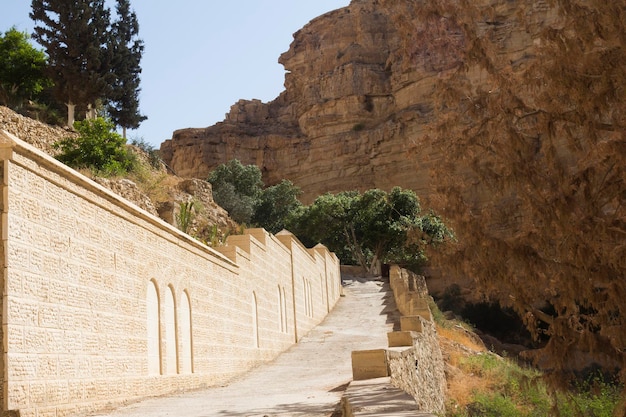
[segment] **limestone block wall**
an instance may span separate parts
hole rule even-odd
[[[287,231],[275,237],[260,229],[249,230],[245,236],[231,236],[219,252],[207,247],[7,133],[0,131],[1,217],[0,263],[2,284],[2,310],[1,401],[3,414],[19,411],[19,416],[64,415],[84,414],[150,396],[220,384],[287,349],[327,314],[340,296],[339,260],[322,246],[307,249]]]

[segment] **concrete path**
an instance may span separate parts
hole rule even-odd
[[[352,378],[351,363],[351,351],[357,350],[385,348],[387,344],[387,332],[392,331],[398,315],[393,306],[393,296],[387,284],[379,280],[344,276],[344,293],[329,316],[298,343],[269,364],[262,365],[225,386],[162,398],[151,399],[119,409],[109,414],[96,414],[100,417],[200,417],[217,416],[264,417],[286,416],[301,417],[318,417],[341,416],[336,411],[344,390]]]

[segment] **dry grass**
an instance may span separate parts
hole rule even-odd
[[[486,390],[491,385],[490,381],[479,374],[466,372],[460,365],[462,360],[471,356],[487,352],[487,350],[478,337],[459,324],[440,326],[437,329],[440,344],[446,363],[446,373],[448,388],[447,395],[450,403],[454,407],[464,407],[471,402],[473,392]]]

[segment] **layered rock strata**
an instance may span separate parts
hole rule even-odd
[[[286,71],[284,92],[271,103],[242,100],[232,106],[224,121],[206,128],[179,129],[160,147],[165,160],[179,176],[204,178],[218,165],[235,158],[246,164],[261,166],[266,184],[274,184],[286,177],[304,190],[303,198],[307,203],[322,193],[353,189],[388,188],[398,185],[415,190],[420,196],[428,197],[431,189],[429,171],[436,168],[442,152],[434,147],[425,130],[434,106],[433,90],[437,82],[457,69],[467,41],[448,19],[434,16],[428,19],[418,18],[421,1],[354,0],[349,6],[316,18],[295,34],[291,47],[278,59]],[[509,61],[520,67],[532,54],[532,36],[518,20],[521,14],[541,22],[549,15],[542,2],[526,5],[490,2],[484,4],[497,10],[496,17],[485,16],[477,25],[497,26],[503,53],[510,55]],[[481,71],[470,68],[468,74],[480,83]]]

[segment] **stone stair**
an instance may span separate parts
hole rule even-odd
[[[425,289],[425,284],[414,285],[420,279],[407,271],[392,268],[390,280],[391,286],[398,309],[408,315],[400,316],[400,330],[387,333],[388,347],[384,349],[374,349],[353,351],[351,356],[353,379],[346,390],[341,402],[342,417],[409,416],[434,417],[444,411],[445,379],[443,368],[443,361],[432,316],[423,290],[416,290],[418,285]]]
[[[402,417],[408,416],[437,417],[432,414],[419,412],[415,401],[411,396],[404,391],[393,386],[390,381],[390,377],[383,377],[364,380],[353,381],[345,391],[341,404],[343,417],[363,417],[386,416]]]

